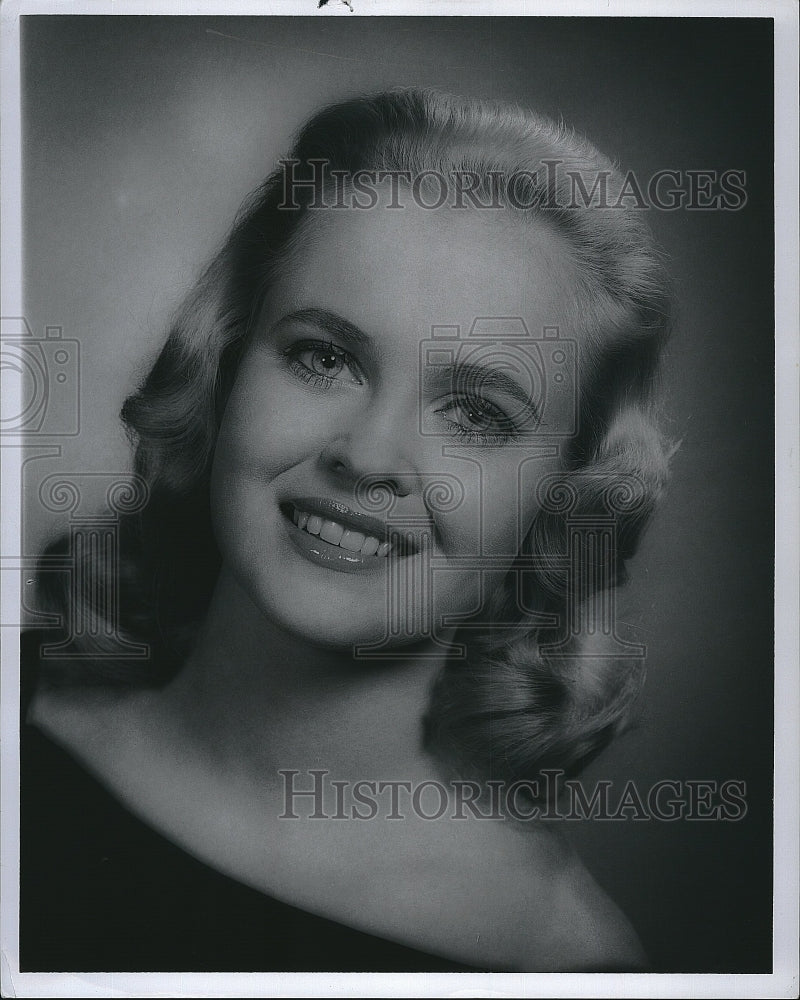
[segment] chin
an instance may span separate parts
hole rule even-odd
[[[342,651],[351,650],[356,646],[380,643],[388,633],[385,605],[384,589],[381,585],[369,595],[373,599],[367,602],[362,595],[309,586],[307,581],[283,580],[275,578],[266,587],[256,584],[247,588],[254,603],[266,620],[297,639],[318,647]]]
[[[421,607],[394,607],[392,623],[388,618],[385,586],[377,583],[369,595],[354,594],[343,591],[321,594],[310,589],[303,592],[297,583],[276,589],[274,581],[268,592],[259,593],[254,602],[263,616],[288,634],[310,645],[331,650],[354,653],[357,648],[374,646],[380,658],[402,657],[404,653],[413,655],[413,649],[432,638],[429,634],[410,630],[406,623],[418,623],[424,619],[430,620],[430,612],[424,614]],[[286,599],[287,594],[297,595],[289,604]],[[360,658],[369,659],[369,654],[363,650]]]

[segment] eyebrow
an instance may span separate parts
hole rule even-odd
[[[492,388],[506,394],[521,404],[530,419],[538,421],[540,417],[539,408],[526,390],[500,369],[467,363],[456,364],[430,365],[426,367],[426,375],[434,385],[443,388],[458,388],[465,390],[484,388]]]
[[[354,346],[366,347],[372,344],[371,338],[357,326],[334,312],[318,308],[305,308],[288,314],[282,317],[277,325],[281,325],[287,322],[299,322],[335,336],[342,341]]]
[[[441,389],[459,387],[463,389],[489,387],[505,393],[522,405],[530,419],[538,422],[540,418],[539,408],[529,394],[514,380],[499,369],[466,363],[425,366],[425,378]],[[333,311],[314,307],[310,307],[294,311],[283,316],[275,326],[290,322],[299,322],[335,336],[340,340],[352,346],[373,349],[373,339],[356,325]]]

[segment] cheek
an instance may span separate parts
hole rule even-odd
[[[316,446],[324,422],[316,418],[315,410],[306,400],[298,399],[299,392],[276,373],[258,376],[245,369],[237,380],[227,404],[218,436],[214,462],[216,479],[224,474],[242,479],[253,479],[261,482],[296,462]]]
[[[277,472],[292,461],[292,445],[286,422],[275,418],[281,407],[280,399],[266,379],[257,381],[243,372],[236,381],[225,409],[215,447],[210,484],[210,496],[212,519],[218,542],[223,553],[248,549],[253,543],[252,535],[263,516],[266,486]]]
[[[449,464],[449,475],[455,478],[463,497],[455,509],[436,517],[445,550],[454,554],[513,556],[517,554],[538,510],[537,487],[543,479],[561,468],[558,455],[532,456],[519,449],[503,453],[486,453],[485,457],[475,456]]]

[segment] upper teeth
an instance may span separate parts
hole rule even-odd
[[[379,557],[385,557],[391,550],[392,546],[390,542],[381,541],[377,538],[349,528],[335,521],[306,513],[294,508],[293,515],[294,523],[300,528],[311,534],[320,536],[323,540],[353,552],[359,552],[364,555],[375,555]]]

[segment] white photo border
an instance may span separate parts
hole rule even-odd
[[[206,0],[179,4],[141,0],[13,0],[2,4],[2,161],[2,316],[22,316],[21,116],[20,103],[20,16],[34,14],[262,16],[317,13],[321,16],[452,16],[763,17],[775,19],[775,302],[776,308],[775,425],[775,738],[774,887],[773,973],[753,975],[603,974],[401,974],[189,973],[20,973],[18,959],[19,787],[19,665],[15,626],[2,628],[2,992],[4,996],[236,996],[436,996],[793,997],[798,995],[798,856],[800,765],[800,688],[798,619],[800,547],[798,380],[800,357],[798,274],[798,7],[794,0],[658,0],[652,2],[533,0],[353,0],[354,12],[334,1],[318,12],[314,0]],[[21,519],[19,507],[22,448],[2,447],[2,553],[17,553]],[[3,622],[16,615],[19,601],[17,574],[3,572],[1,600]]]

